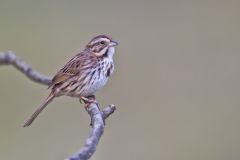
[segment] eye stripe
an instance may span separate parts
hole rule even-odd
[[[100,39],[93,40],[91,43],[91,45],[94,45],[101,44],[102,41],[109,42],[110,40],[106,38],[98,38]]]

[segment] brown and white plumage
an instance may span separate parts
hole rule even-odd
[[[29,126],[39,114],[54,98],[59,96],[64,95],[75,97],[87,97],[92,95],[106,84],[110,75],[112,74],[114,70],[113,55],[115,51],[115,47],[118,43],[114,41],[109,37],[105,35],[101,35],[96,37],[95,37],[87,44],[85,49],[81,52],[74,56],[52,79],[51,92],[45,101],[33,114],[24,125],[24,127]]]

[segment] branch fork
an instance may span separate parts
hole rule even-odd
[[[90,158],[92,156],[96,149],[96,147],[99,142],[100,138],[104,132],[105,120],[108,117],[116,110],[116,107],[114,105],[110,105],[103,110],[100,110],[99,106],[95,103],[91,103],[86,109],[91,118],[91,124],[92,128],[91,128],[89,136],[86,140],[84,146],[75,154],[64,160],[86,160]]]

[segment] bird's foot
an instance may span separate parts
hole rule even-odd
[[[95,96],[90,96],[86,97],[82,96],[80,98],[80,103],[84,102],[86,104],[85,107],[86,108],[88,108],[91,103],[93,103],[97,104],[98,103],[95,99]]]

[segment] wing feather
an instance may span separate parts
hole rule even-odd
[[[64,82],[73,77],[82,73],[80,72],[85,69],[83,68],[87,68],[85,67],[90,64],[94,66],[95,63],[93,62],[97,62],[97,57],[90,54],[86,52],[82,52],[76,55],[54,76],[52,80],[52,85],[55,85]]]

